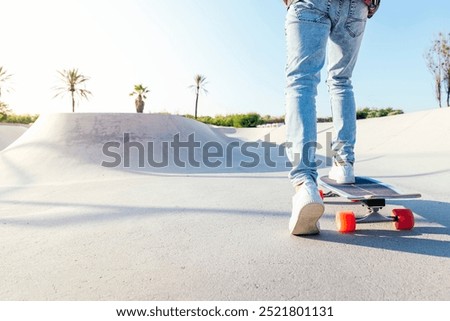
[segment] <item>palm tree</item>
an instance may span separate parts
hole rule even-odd
[[[7,71],[2,67],[4,66],[0,66],[0,98],[2,93],[2,88],[3,84],[4,84],[10,79],[11,75],[7,73]],[[8,91],[7,89],[6,91]]]
[[[141,84],[139,84],[134,86],[134,91],[129,95],[132,96],[137,95],[137,97],[135,100],[135,104],[137,113],[143,113],[144,107],[145,104],[144,99],[147,99],[146,94],[150,92],[150,90],[146,87],[145,87]]]
[[[77,68],[68,70],[58,71],[61,80],[65,85],[62,87],[55,88],[58,92],[54,97],[62,95],[68,92],[71,94],[72,102],[72,112],[75,112],[75,102],[77,95],[80,99],[84,98],[88,100],[88,96],[93,94],[90,91],[84,88],[80,88],[81,85],[85,86],[85,82],[90,79],[89,78],[79,73]]]
[[[194,77],[195,84],[190,86],[190,88],[193,88],[195,92],[196,96],[195,107],[195,114],[194,116],[196,120],[197,118],[198,101],[200,92],[204,92],[206,95],[208,92],[205,87],[206,83],[207,85],[206,77],[202,75],[198,74]]]

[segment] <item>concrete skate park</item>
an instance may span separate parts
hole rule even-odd
[[[31,128],[4,124],[0,125],[0,263],[0,300],[403,300],[450,300],[450,108],[358,121],[358,132],[356,174],[375,178],[392,185],[406,193],[422,193],[422,199],[389,201],[383,212],[388,213],[392,208],[407,207],[415,213],[415,228],[410,231],[396,231],[391,223],[359,225],[353,234],[341,234],[335,230],[335,211],[348,208],[364,215],[364,208],[340,198],[326,200],[326,209],[321,221],[321,235],[308,237],[296,237],[289,234],[288,225],[293,189],[288,180],[285,156],[281,152],[285,137],[285,127],[242,129],[212,127],[178,116],[154,114],[43,114]],[[322,122],[318,127],[320,146],[326,146],[333,125]],[[329,168],[329,156],[325,147],[319,148],[320,174],[327,175]],[[169,142],[177,141],[182,145],[195,137],[194,149],[180,148],[175,152]],[[210,154],[205,156],[205,144]]]

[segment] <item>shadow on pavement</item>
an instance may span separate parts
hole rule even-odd
[[[216,214],[254,216],[278,217],[285,216],[287,220],[290,213],[283,211],[252,210],[246,209],[186,207],[171,206],[167,207],[149,207],[61,202],[29,201],[24,203],[35,208],[33,215],[27,216],[12,216],[0,218],[0,223],[3,227],[12,226],[27,228],[35,228],[50,229],[75,225],[90,225],[96,223],[103,223],[128,219],[148,218],[153,216],[187,214]],[[364,247],[446,258],[450,258],[449,223],[450,203],[421,200],[412,200],[408,201],[399,201],[398,204],[412,209],[417,215],[417,227],[410,231],[397,231],[389,228],[365,229],[360,225],[354,234],[341,234],[333,230],[322,230],[320,235],[308,238],[323,242],[329,242],[360,246]],[[2,201],[6,204],[13,205],[17,202]],[[54,209],[49,213],[45,210],[49,208]],[[425,219],[421,221],[419,216]]]

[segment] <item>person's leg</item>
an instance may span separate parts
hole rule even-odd
[[[295,3],[289,8],[286,19],[287,62],[286,69],[287,84],[286,91],[286,106],[287,146],[288,155],[294,166],[289,175],[291,182],[297,189],[292,201],[292,212],[289,224],[289,231],[295,235],[306,235],[319,233],[318,221],[324,211],[323,202],[319,194],[317,186],[317,169],[315,158],[317,140],[316,105],[317,86],[320,81],[320,71],[324,65],[326,53],[326,46],[331,24],[327,13],[330,2],[321,0],[304,0]]]
[[[286,114],[287,136],[286,144],[288,157],[293,164],[289,177],[293,185],[297,186],[309,179],[316,181],[317,173],[315,158],[317,140],[316,107],[317,86],[320,81],[320,72],[324,65],[325,61],[327,40],[330,32],[330,21],[327,13],[328,9],[328,1],[318,0],[306,0],[297,2],[290,6],[286,18],[286,33],[287,53],[286,76],[287,81],[286,92]]]
[[[329,177],[335,179],[340,183],[354,183],[353,165],[355,161],[354,148],[356,140],[356,106],[351,79],[358,55],[363,36],[368,13],[368,9],[362,0],[344,0],[340,2],[341,6],[336,10],[329,12],[334,23],[330,36],[330,40],[328,46],[328,78],[327,82],[331,98],[331,102],[335,132],[335,137],[332,147],[335,153],[335,159],[332,170]]]

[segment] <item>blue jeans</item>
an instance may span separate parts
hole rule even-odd
[[[354,148],[356,137],[356,109],[351,78],[363,36],[368,13],[368,9],[362,0],[300,0],[289,7],[286,18],[286,33],[287,53],[286,76],[287,80],[286,95],[287,155],[294,166],[290,172],[289,177],[293,185],[298,185],[309,179],[317,180],[317,164],[316,159],[317,139],[316,106],[317,87],[320,82],[320,73],[325,64],[326,58],[328,63],[327,69],[328,75],[327,83],[331,101],[335,138],[332,145],[336,158],[343,162],[355,163]]]

